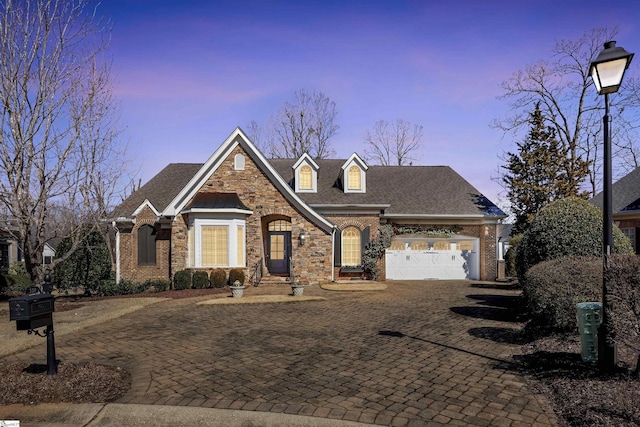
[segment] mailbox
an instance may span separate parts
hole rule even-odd
[[[38,294],[36,295],[23,296],[9,299],[10,321],[16,321],[17,330],[29,330],[53,325],[54,299],[53,295],[49,294]]]

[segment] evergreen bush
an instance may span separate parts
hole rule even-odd
[[[526,314],[529,319],[527,329],[531,331],[546,332],[564,332],[576,330],[576,304],[582,302],[601,301],[602,289],[602,258],[597,256],[570,256],[539,263],[529,269],[522,284],[524,304],[526,308]]]
[[[520,233],[510,238],[509,243],[510,247],[506,252],[504,257],[505,263],[505,272],[507,277],[517,277],[516,262],[516,256],[517,248],[525,234]]]
[[[232,285],[237,281],[239,281],[240,285],[244,285],[245,279],[245,275],[243,270],[242,269],[234,268],[236,269],[231,269],[229,275],[229,284]]]
[[[191,272],[188,270],[182,270],[175,273],[174,278],[173,284],[175,290],[182,290],[191,288]]]
[[[370,241],[365,250],[363,256],[363,264],[365,271],[370,278],[374,280],[379,276],[378,260],[382,258],[385,254],[386,249],[391,246],[391,243],[394,232],[392,226],[388,224],[380,226],[379,233],[377,238]]]
[[[518,278],[523,280],[526,272],[529,268],[541,262],[571,255],[580,256],[598,255],[602,254],[602,215],[600,209],[585,200],[577,198],[566,198],[551,203],[539,211],[526,232],[516,251],[516,267]],[[613,226],[613,253],[628,254],[634,254],[633,248],[629,240],[617,227]]]
[[[83,287],[88,291],[90,290],[95,291],[103,286],[101,281],[110,279],[112,266],[111,256],[103,235],[97,231],[92,231],[86,235],[80,245],[67,259],[56,265],[53,275],[57,286],[59,290],[65,290],[75,287]],[[56,257],[61,258],[71,250],[71,242],[69,238],[64,238],[56,249]]]
[[[195,289],[203,289],[208,287],[209,285],[209,275],[204,271],[195,271],[193,274],[192,278],[193,286]]]
[[[166,279],[151,279],[146,281],[143,285],[144,291],[148,291],[152,290],[155,292],[162,292],[167,290],[170,288],[171,282]]]
[[[217,288],[222,288],[226,286],[227,284],[227,276],[225,270],[221,269],[216,269],[211,272],[210,277],[210,282],[212,287]]]

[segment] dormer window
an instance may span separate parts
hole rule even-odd
[[[313,193],[317,192],[318,166],[316,163],[308,154],[304,153],[293,166],[294,173],[295,191],[298,192],[304,192]]]
[[[348,175],[348,190],[356,190],[360,191],[362,188],[361,170],[358,166],[354,165],[349,168]]]
[[[313,186],[312,177],[313,179],[312,170],[309,165],[304,165],[300,167],[299,174],[299,190],[312,190]]]
[[[342,165],[341,177],[343,185],[343,191],[346,193],[366,193],[366,172],[368,167],[364,161],[355,153]]]

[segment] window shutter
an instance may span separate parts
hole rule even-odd
[[[340,267],[341,265],[341,242],[342,236],[340,230],[338,229],[335,233],[335,237],[334,242],[335,240],[334,251],[334,266],[336,267]]]
[[[152,265],[156,265],[156,231],[154,227],[148,224],[141,226],[138,230],[138,265],[148,266]]]

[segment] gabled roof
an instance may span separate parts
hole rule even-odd
[[[505,213],[483,195],[467,181],[448,166],[369,166],[367,173],[367,193],[344,193],[338,180],[345,160],[335,159],[318,159],[318,193],[300,193],[301,197],[312,207],[339,205],[379,206],[390,205],[385,211],[385,217],[402,216],[443,216],[492,217],[499,218],[506,217]],[[271,163],[286,180],[293,179],[291,167],[295,160],[287,159],[271,159]]]
[[[180,213],[193,198],[211,175],[237,146],[240,146],[285,198],[304,214],[306,218],[322,229],[328,232],[334,228],[333,224],[308,206],[283,179],[280,175],[249,140],[245,133],[238,126],[204,164],[190,164],[182,169],[183,175],[177,177],[171,172],[181,172],[181,167],[175,167],[166,172],[167,167],[115,209],[111,216],[112,219],[123,218],[132,218],[136,210],[147,201],[154,206],[161,215],[171,217]]]
[[[640,211],[640,168],[637,168],[631,172],[612,184],[612,209],[613,213],[628,213],[636,211]],[[603,193],[599,192],[589,201],[596,206],[602,209],[603,201]]]
[[[178,192],[183,188],[202,166],[202,164],[188,163],[172,163],[168,165],[144,185],[134,192],[111,212],[110,218],[112,219],[133,217],[135,211],[147,200],[157,211],[162,212],[168,205]]]

